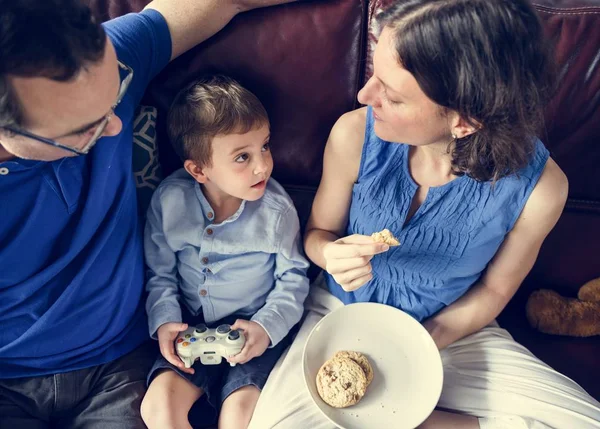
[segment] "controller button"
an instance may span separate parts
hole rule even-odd
[[[196,338],[191,338],[189,341],[192,343],[196,341]]]
[[[198,324],[200,325],[196,325],[195,332],[199,334],[201,334],[207,331],[207,329],[206,325],[202,324]]]
[[[184,338],[185,337],[187,339],[189,339],[191,336],[191,334],[185,334]]]
[[[223,324],[217,327],[217,333],[221,334],[225,334],[229,332],[231,329],[230,325],[226,324]]]
[[[228,337],[228,339],[234,341],[240,338],[240,334],[239,331],[235,330],[234,330],[232,331],[231,331]]]
[[[182,347],[186,347],[190,345],[190,343],[188,342],[183,342],[182,345]]]
[[[183,342],[184,341],[183,338],[178,338],[176,342],[178,343],[178,344]]]
[[[209,336],[205,339],[207,343],[209,343],[214,342],[216,338],[213,336]]]

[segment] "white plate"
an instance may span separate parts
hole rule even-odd
[[[424,327],[409,315],[393,307],[375,303],[357,303],[342,307],[326,315],[313,329],[308,338],[303,351],[303,367],[305,383],[314,402],[324,415],[337,426],[346,429],[363,429],[374,428],[413,429],[423,422],[433,410],[439,399],[442,387],[443,371],[439,352],[433,340]],[[315,381],[317,373],[323,363],[340,350],[351,350],[361,352],[367,356],[374,370],[374,378],[362,400],[356,405],[341,409],[330,407],[318,395]]]

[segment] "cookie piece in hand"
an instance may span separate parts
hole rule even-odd
[[[367,386],[370,384],[374,376],[374,372],[372,367],[367,357],[363,354],[359,352],[353,351],[338,351],[332,358],[349,358],[354,361],[360,366],[364,373],[366,377],[367,382]]]
[[[365,394],[367,386],[367,380],[365,374],[358,363],[349,358],[332,358],[324,363],[317,374],[316,383],[318,392],[322,399],[329,405],[336,408],[344,408],[355,404],[359,402]]]
[[[371,234],[371,237],[377,242],[388,244],[390,246],[396,246],[400,245],[400,243],[393,235],[388,229],[383,229],[382,231]]]

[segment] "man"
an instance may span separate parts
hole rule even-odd
[[[150,80],[172,59],[216,33],[238,13],[257,7],[290,2],[294,0],[153,0],[142,13],[123,16],[99,26],[87,7],[76,0],[0,0],[0,397],[0,428],[144,428],[138,409],[146,387],[146,375],[155,357],[155,347],[149,343],[142,297],[144,279],[141,238],[131,164],[133,114]]]

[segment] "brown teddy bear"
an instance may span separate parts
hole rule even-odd
[[[527,317],[531,326],[545,333],[552,334],[582,337],[600,335],[600,277],[590,281],[580,288],[577,299],[564,297],[553,291],[544,289],[533,292],[529,298],[526,307]]]

